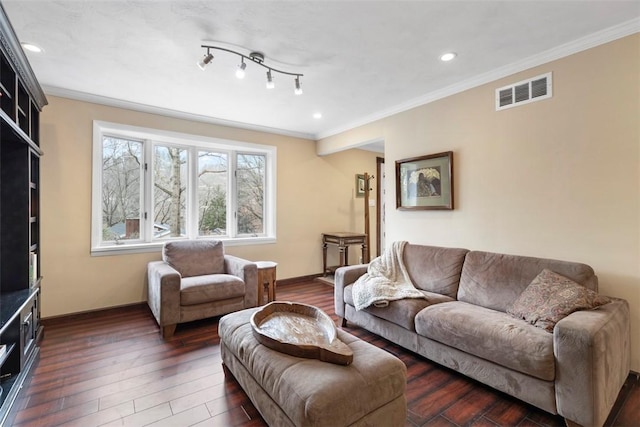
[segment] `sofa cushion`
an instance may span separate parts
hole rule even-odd
[[[554,380],[555,374],[555,362],[553,348],[553,335],[502,312],[459,301],[454,301],[429,306],[417,314],[415,321],[416,332],[425,337],[516,371],[548,381]]]
[[[163,260],[179,272],[182,277],[189,277],[203,275],[224,273],[224,250],[222,241],[202,240],[192,240],[188,241],[182,241],[168,242],[164,244],[162,256]]]
[[[458,300],[505,312],[515,301],[536,276],[545,268],[552,270],[590,289],[597,291],[597,279],[592,268],[584,264],[548,259],[475,251],[471,251],[466,256],[462,272],[457,298]]]
[[[427,298],[426,299],[416,298],[409,298],[392,301],[385,307],[370,306],[362,310],[375,316],[386,320],[403,327],[410,331],[415,332],[415,318],[416,314],[426,307],[435,304],[449,301],[453,301],[453,298],[447,296],[425,291],[422,291]],[[353,285],[350,285],[345,288],[344,293],[345,302],[350,305],[354,306],[352,291]]]
[[[563,318],[576,311],[596,308],[610,302],[610,299],[582,286],[571,280],[548,269],[544,269],[531,283],[509,309],[507,313],[545,330],[552,333],[556,323]]]
[[[467,249],[452,248],[407,244],[404,249],[403,258],[407,271],[415,287],[422,290],[445,295],[455,299],[457,292],[461,273]]]
[[[180,305],[185,306],[217,301],[242,296],[245,294],[245,284],[241,279],[236,276],[225,274],[215,274],[213,275],[206,275],[183,278],[180,285]]]

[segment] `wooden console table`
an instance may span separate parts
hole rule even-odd
[[[322,233],[323,247],[323,275],[326,276],[328,272],[333,272],[336,268],[348,265],[348,245],[360,244],[362,247],[362,256],[363,262],[368,262],[368,248],[366,242],[367,234],[345,232]],[[340,265],[336,267],[327,267],[327,246],[330,244],[338,246],[340,259]]]

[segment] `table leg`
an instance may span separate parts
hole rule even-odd
[[[340,267],[345,266],[345,251],[346,247],[341,245],[340,247],[339,245],[340,264]]]
[[[362,251],[363,263],[368,263],[369,258],[368,249],[368,248],[365,242],[363,245],[362,243]]]
[[[327,270],[327,243],[323,243],[323,273],[322,271],[323,276],[326,276]]]
[[[272,277],[269,278],[269,297],[270,301],[275,301],[276,299],[276,275],[275,268],[272,273]]]
[[[263,301],[264,295],[263,296],[264,290],[264,274],[263,270],[258,270],[258,306],[262,306],[263,305]]]

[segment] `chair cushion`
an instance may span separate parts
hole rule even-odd
[[[415,318],[416,314],[426,307],[435,304],[450,301],[454,299],[444,295],[425,291],[422,291],[427,298],[426,299],[416,298],[411,298],[389,301],[388,305],[384,307],[380,307],[370,306],[362,310],[375,316],[386,320],[403,327],[410,331],[415,332]],[[347,304],[354,306],[352,291],[353,285],[348,285],[344,291],[344,299]]]
[[[190,240],[186,241],[166,242],[163,247],[163,260],[179,272],[183,278],[188,277],[204,275],[225,273],[224,266],[224,249],[222,241],[206,240]]]
[[[502,312],[458,301],[437,304],[427,307],[416,316],[415,325],[418,334],[457,349],[517,371],[548,381],[555,379],[555,362],[553,348],[553,335]]]
[[[236,276],[225,274],[214,274],[212,275],[206,275],[183,278],[181,282],[180,299],[180,304],[184,306],[189,305],[193,305],[244,296],[245,292],[245,284],[241,279]]]

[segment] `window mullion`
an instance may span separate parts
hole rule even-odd
[[[272,208],[272,198],[271,193],[272,185],[269,178],[271,176],[270,163],[270,156],[265,154],[265,166],[263,180],[264,195],[263,216],[265,220],[264,225],[264,233],[267,235],[271,235],[273,229],[273,225],[271,217],[269,213]]]
[[[150,243],[153,239],[153,216],[154,214],[152,210],[153,181],[153,168],[152,155],[154,143],[152,140],[144,140],[144,164],[143,168],[144,172],[144,198],[143,202],[144,204],[143,209],[144,233],[143,240]]]
[[[229,230],[229,237],[234,238],[237,236],[238,231],[237,223],[238,225],[237,210],[237,152],[232,150],[229,154],[229,177],[228,206],[227,218],[229,218],[228,224]]]
[[[198,217],[199,213],[198,204],[198,196],[197,192],[198,188],[198,147],[192,147],[188,150],[187,189],[186,224],[187,236],[189,239],[193,239],[197,238],[199,234],[198,225]]]

